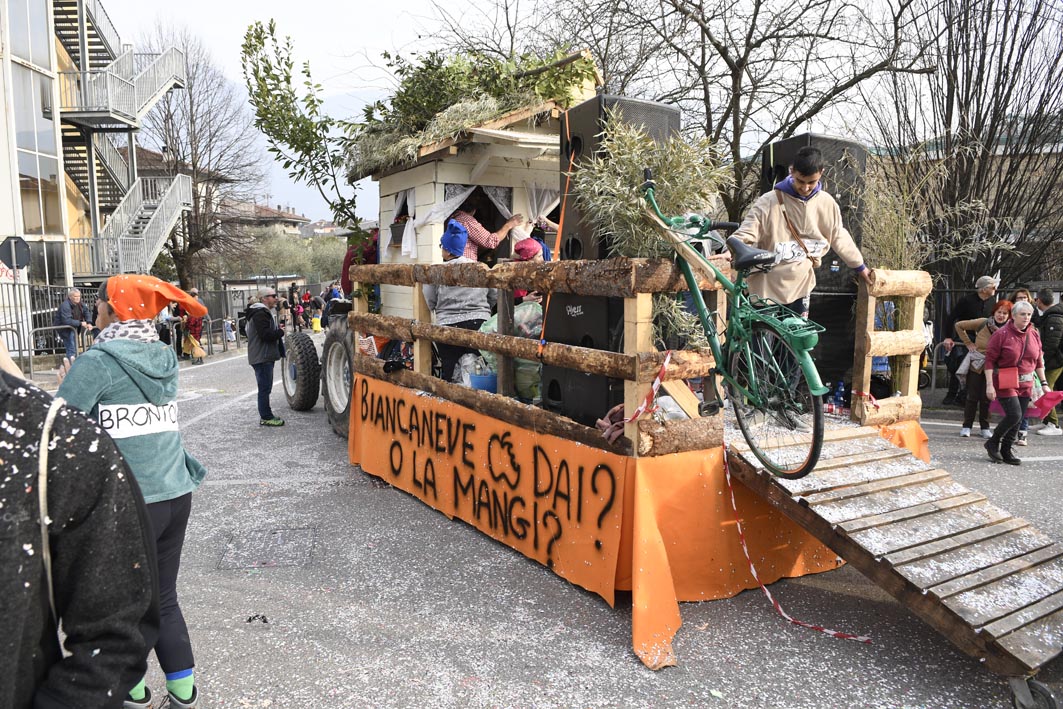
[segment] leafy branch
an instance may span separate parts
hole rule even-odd
[[[361,130],[358,124],[332,118],[323,112],[322,86],[313,81],[308,61],[300,68],[301,90],[297,90],[291,38],[278,39],[275,21],[271,19],[267,25],[257,22],[248,27],[242,44],[241,63],[250,102],[255,111],[254,126],[266,136],[268,150],[281,164],[294,181],[313,187],[329,205],[336,223],[363,235],[356,212],[356,194],[347,195],[343,168],[343,156],[351,140]]]

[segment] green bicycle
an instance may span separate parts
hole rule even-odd
[[[641,190],[648,215],[676,251],[681,268],[716,363],[713,373],[723,378],[736,422],[755,457],[773,474],[788,479],[802,478],[816,466],[822,446],[824,427],[822,397],[827,392],[810,354],[824,328],[775,302],[750,294],[745,280],[753,270],[765,272],[774,267],[775,253],[749,246],[733,235],[724,242],[712,233],[717,230],[734,230],[738,224],[713,222],[700,215],[666,217],[657,205],[651,171],[647,169]],[[696,282],[695,269],[715,279],[726,293],[728,309],[727,329],[721,338]],[[733,282],[705,256],[691,246],[691,240],[709,240],[730,249],[737,277]],[[718,411],[720,399],[713,376],[710,391],[704,395],[711,411]]]

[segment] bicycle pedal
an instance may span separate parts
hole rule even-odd
[[[721,407],[720,403],[716,401],[701,401],[698,406],[698,415],[701,417],[706,417],[715,415],[720,412]]]

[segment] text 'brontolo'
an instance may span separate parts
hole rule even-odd
[[[125,438],[178,430],[178,414],[176,401],[161,405],[146,404],[126,405],[100,405],[98,419],[100,427],[114,439]]]

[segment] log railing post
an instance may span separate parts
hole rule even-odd
[[[417,338],[413,344],[413,371],[428,376],[432,374],[432,342],[422,338]],[[423,294],[423,284],[415,283],[411,292],[412,302],[413,319],[421,322],[432,323],[432,315]]]
[[[924,348],[922,332],[922,312],[924,303],[932,287],[932,281],[928,273],[920,271],[894,271],[879,269],[871,272],[871,284],[859,283],[855,329],[856,335],[853,373],[852,418],[862,425],[879,425],[908,420],[918,420],[921,414],[921,401],[918,391],[919,358]],[[869,394],[873,356],[892,356],[900,395],[872,403]],[[889,297],[895,304],[894,318],[898,328],[894,333],[875,332],[875,312],[877,300]]]
[[[504,335],[513,335],[514,321],[514,296],[513,291],[500,289],[497,292],[497,333]],[[497,364],[497,393],[506,396],[515,396],[515,363],[513,359],[505,355],[498,355],[496,360]]]
[[[624,353],[630,355],[653,350],[652,294],[642,293],[624,299]],[[646,398],[652,388],[652,383],[641,383],[633,381],[625,381],[624,392],[624,408],[625,416],[630,416]],[[633,453],[638,458],[640,449],[638,420],[633,420],[625,425],[625,435],[631,441]]]

